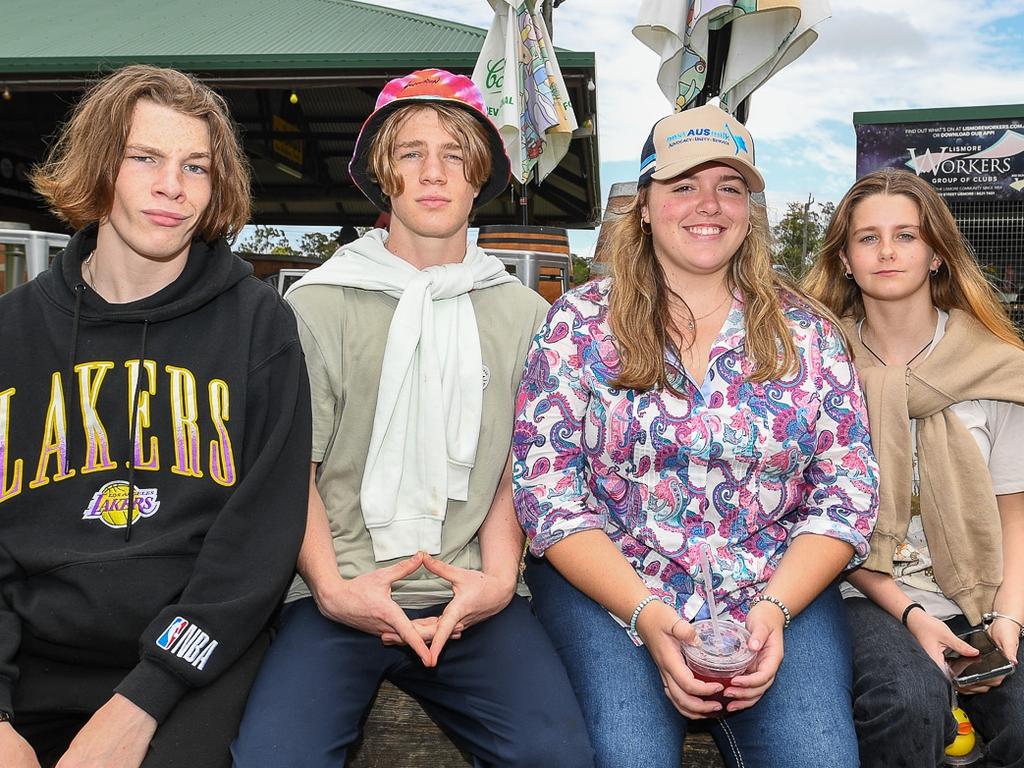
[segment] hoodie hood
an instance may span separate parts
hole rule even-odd
[[[251,265],[233,254],[223,238],[209,243],[199,240],[193,241],[185,268],[173,282],[150,296],[124,304],[110,304],[87,286],[82,275],[82,263],[96,247],[98,224],[92,224],[75,234],[65,249],[56,255],[49,270],[37,278],[39,287],[47,299],[68,315],[75,315],[76,287],[81,291],[80,316],[83,320],[136,323],[143,322],[156,323],[184,315],[206,304],[253,273]]]

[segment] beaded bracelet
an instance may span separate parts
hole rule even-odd
[[[630,619],[629,626],[627,631],[632,639],[636,640],[640,638],[637,633],[637,622],[642,611],[649,603],[659,600],[658,596],[651,594],[641,600],[634,609]]]
[[[993,611],[988,613],[983,614],[983,621],[986,625],[990,625],[995,619],[1000,618],[1007,620],[1017,625],[1020,629],[1020,636],[1024,638],[1024,623],[1013,617]]]
[[[783,630],[787,629],[790,625],[791,621],[791,615],[788,608],[781,599],[772,595],[762,593],[753,599],[751,606],[755,605],[760,602],[765,601],[769,602],[777,606],[783,613],[784,619]]]

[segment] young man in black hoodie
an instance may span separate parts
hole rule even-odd
[[[100,81],[77,106],[46,163],[35,170],[33,182],[54,211],[78,231],[48,272],[0,299],[0,543],[0,765],[19,768],[93,766],[216,766],[230,764],[227,748],[267,641],[265,629],[291,577],[304,529],[311,431],[309,389],[293,315],[283,301],[231,252],[227,241],[246,223],[250,212],[249,173],[224,100],[194,79],[174,71],[134,65]]]

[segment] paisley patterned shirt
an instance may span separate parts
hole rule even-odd
[[[744,354],[743,300],[736,298],[710,353],[705,379],[700,388],[673,359],[666,360],[679,396],[668,390],[638,391],[611,387],[619,362],[606,314],[610,278],[583,286],[557,300],[534,340],[518,396],[513,448],[516,511],[536,556],[568,535],[590,529],[603,529],[654,593],[669,602],[688,621],[701,613],[705,602],[699,564],[701,542],[711,545],[716,600],[735,620],[744,621],[751,600],[768,581],[794,536],[810,533],[839,538],[855,547],[851,568],[865,559],[877,505],[877,465],[871,449],[862,392],[841,338],[826,321],[803,308],[787,306],[786,315],[798,355],[799,371],[782,379],[756,384],[748,380],[754,365]]]

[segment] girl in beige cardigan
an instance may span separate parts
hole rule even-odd
[[[863,766],[910,765],[926,768],[943,764],[944,746],[953,740],[957,727],[950,714],[950,683],[943,654],[948,649],[972,656],[976,652],[956,635],[983,624],[996,644],[1016,663],[1024,621],[1024,452],[1019,446],[1024,433],[1024,344],[986,281],[946,205],[929,184],[912,173],[887,169],[859,179],[841,200],[804,287],[844,320],[867,401],[872,441],[880,464],[880,510],[868,560],[848,577],[846,604],[854,641],[854,703]],[[990,765],[1024,766],[1024,676],[1017,674],[964,690],[960,702],[988,743]]]

